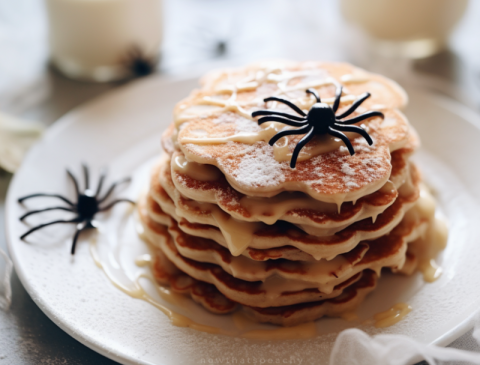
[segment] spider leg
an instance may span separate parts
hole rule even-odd
[[[35,231],[45,227],[48,226],[60,223],[76,223],[78,222],[78,218],[74,218],[76,219],[68,220],[58,220],[42,224],[32,228],[21,236],[20,239],[22,239],[22,240]]]
[[[309,133],[302,138],[298,143],[295,148],[293,152],[291,160],[290,165],[291,168],[295,168],[298,156],[302,148],[313,138],[314,134],[314,129],[312,128]]]
[[[307,95],[308,94],[312,94],[315,98],[317,103],[320,103],[321,101],[320,97],[319,96],[319,95],[315,89],[312,89],[310,88],[306,90]]]
[[[112,193],[117,186],[131,181],[131,178],[127,177],[112,184],[111,186],[107,192],[104,196],[104,197],[99,200],[98,203],[99,204],[106,200]]]
[[[127,202],[135,205],[136,203],[133,201],[129,199],[119,199],[115,200],[106,206],[102,208],[99,209],[99,212],[102,212],[110,209],[115,205],[118,203],[123,202]]]
[[[89,170],[87,165],[83,164],[82,165],[84,177],[85,189],[89,189]]]
[[[105,181],[107,171],[106,170],[104,167],[101,172],[100,178],[98,184],[96,192],[95,197],[98,197],[101,191],[103,185],[104,179]]]
[[[335,129],[340,131],[347,132],[352,132],[360,134],[361,136],[365,138],[369,145],[373,145],[373,141],[369,135],[363,128],[356,126],[349,125],[347,126],[338,124],[334,124]]]
[[[74,255],[75,253],[76,244],[79,236],[81,232],[89,228],[89,221],[84,221],[79,223],[78,223],[76,227],[76,231],[73,238],[72,243],[71,250],[71,254]]]
[[[263,124],[263,123],[271,121],[278,122],[288,125],[296,127],[300,127],[306,125],[308,121],[299,122],[291,120],[290,119],[276,116],[266,116],[259,119],[258,122],[259,125]]]
[[[333,136],[341,139],[345,144],[349,151],[350,155],[354,155],[356,153],[355,152],[351,143],[347,136],[343,133],[334,129],[331,127],[329,127],[329,134]]]
[[[342,115],[337,116],[338,119],[341,119],[346,117],[355,111],[367,98],[371,96],[371,94],[367,92],[363,94],[351,105],[351,106],[348,110],[341,114]]]
[[[306,114],[297,106],[291,102],[285,99],[280,98],[276,97],[269,97],[265,99],[264,98],[264,102],[272,101],[276,101],[284,104],[288,106],[294,110],[299,114],[303,116],[306,116]]]
[[[79,187],[77,179],[75,177],[72,172],[68,169],[67,168],[67,173],[68,175],[71,179],[74,185],[77,196],[79,195]]]
[[[282,131],[278,133],[270,139],[269,143],[272,147],[280,138],[290,135],[304,134],[309,132],[313,127],[308,125],[307,126],[297,129],[291,129]]]
[[[279,116],[286,117],[293,120],[299,121],[303,121],[306,119],[303,117],[301,117],[293,115],[286,113],[278,112],[270,110],[259,110],[252,113],[252,117],[274,115]]]
[[[336,90],[336,94],[334,103],[332,107],[332,108],[335,114],[340,104],[340,101],[343,89],[343,86],[339,86]]]
[[[62,210],[71,212],[75,212],[74,211],[72,208],[59,206],[57,207],[53,207],[37,210],[29,211],[19,218],[20,221],[22,221],[29,216],[32,215],[47,211],[56,210]]]
[[[375,117],[379,117],[384,118],[384,114],[382,112],[376,111],[370,111],[365,113],[347,120],[339,121],[336,122],[339,124],[354,124],[369,118]]]
[[[35,193],[37,194],[32,194],[18,199],[18,202],[21,203],[26,200],[31,198],[38,197],[54,197],[60,199],[73,207],[74,205],[71,201],[64,197],[58,194],[40,193]]]

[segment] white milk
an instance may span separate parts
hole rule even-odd
[[[423,57],[436,52],[444,47],[450,32],[462,16],[469,0],[341,0],[341,6],[342,12],[346,19],[359,26],[371,36],[381,53],[402,54],[413,57]]]
[[[61,71],[69,77],[97,81],[109,81],[128,77],[130,73],[125,63],[129,53],[134,47],[149,55],[157,55],[161,43],[162,31],[161,0],[46,0],[50,31],[49,35],[51,58],[54,65]]]

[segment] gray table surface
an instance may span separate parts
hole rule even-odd
[[[198,72],[224,65],[236,65],[262,58],[280,57],[302,59],[344,60],[354,62],[370,70],[382,72],[399,79],[404,73],[435,76],[459,88],[476,104],[480,104],[480,49],[477,38],[480,33],[480,2],[472,1],[464,18],[452,36],[449,49],[433,57],[413,62],[378,58],[357,44],[355,31],[345,26],[337,8],[337,3],[327,0],[253,0],[233,1],[211,0],[165,0],[165,36],[159,73],[172,74],[192,73],[192,68]],[[108,91],[124,83],[98,84],[75,82],[57,73],[47,65],[48,52],[43,4],[40,0],[0,0],[0,110],[26,118],[37,120],[49,125],[71,109]],[[0,364],[104,364],[115,363],[81,344],[66,334],[45,316],[32,300],[14,272],[12,279],[13,299],[11,309],[6,312],[0,311]],[[4,222],[4,202],[11,175],[0,170],[0,248],[6,250]],[[480,348],[470,331],[449,346],[480,352]],[[227,48],[218,47],[223,43]]]

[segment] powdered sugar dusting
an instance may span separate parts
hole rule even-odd
[[[235,124],[235,134],[248,133],[253,133],[257,132],[262,129],[256,122],[232,112],[226,112],[213,119],[212,122],[214,125],[225,124]]]
[[[342,163],[341,168],[340,170],[346,175],[342,177],[343,182],[344,182],[346,187],[351,188],[359,188],[359,184],[354,181],[356,173],[354,169],[346,162]]]
[[[352,181],[348,181],[344,184],[348,187],[353,188],[358,188],[359,186],[358,184]]]
[[[236,122],[239,117],[237,114],[231,112],[227,112],[219,115],[214,119],[211,121],[215,124],[232,123],[236,123]]]
[[[236,127],[236,133],[255,133],[261,130],[262,128],[255,122],[246,118],[241,117],[243,118],[237,118],[236,123],[235,121]]]
[[[345,146],[341,146],[340,145],[339,150],[342,154],[349,154],[348,148]]]
[[[355,174],[355,173],[354,169],[351,168],[347,162],[343,163],[341,167],[341,171],[345,174],[350,176],[354,176]]]
[[[272,148],[268,145],[259,143],[252,146],[249,152],[244,155],[237,168],[234,175],[238,183],[250,186],[271,186],[285,181],[285,176],[283,171],[282,164],[276,161],[273,155]]]

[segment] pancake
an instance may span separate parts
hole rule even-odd
[[[366,270],[358,281],[346,288],[342,294],[336,298],[315,302],[303,303],[289,306],[265,308],[245,307],[243,309],[256,320],[260,322],[266,322],[286,326],[292,326],[297,324],[316,320],[324,316],[333,317],[339,317],[348,312],[352,312],[363,301],[367,294],[375,289],[378,277],[373,271]]]
[[[430,222],[425,233],[409,244],[406,256],[406,261],[403,267],[393,268],[392,272],[408,275],[413,274],[417,269],[421,270],[426,281],[435,281],[441,273],[441,269],[433,259],[437,257],[441,251],[445,249],[448,237],[448,229],[445,221],[440,217],[436,217],[435,200],[431,195],[424,195],[422,198],[423,204],[419,208],[417,213],[423,216],[429,215],[431,217]],[[419,215],[411,218],[412,220],[419,219]]]
[[[418,135],[400,110],[408,102],[405,92],[392,81],[346,64],[334,63],[269,61],[235,69],[221,70],[205,76],[200,87],[175,106],[173,122],[162,136],[164,154],[152,171],[149,190],[139,202],[138,211],[143,228],[143,237],[149,244],[154,260],[152,271],[159,284],[169,285],[173,291],[187,295],[212,312],[222,314],[240,310],[255,320],[288,326],[314,320],[324,316],[339,316],[354,309],[375,287],[381,271],[386,268],[394,273],[410,275],[420,269],[427,281],[434,280],[440,272],[432,259],[446,246],[447,230],[436,216],[435,200],[423,183],[420,172],[410,158],[420,144]],[[335,132],[335,127],[345,132],[345,137]],[[279,132],[282,137],[268,144]]]
[[[399,197],[384,213],[379,215],[374,222],[369,218],[361,220],[350,225],[343,229],[321,230],[321,234],[331,234],[327,236],[313,236],[320,230],[313,227],[297,227],[281,222],[271,225],[267,225],[263,223],[240,222],[234,219],[217,207],[212,205],[207,210],[199,209],[196,202],[187,202],[177,196],[173,199],[161,190],[161,185],[157,183],[153,173],[151,194],[162,209],[178,221],[183,218],[192,223],[199,223],[207,227],[197,226],[180,225],[181,229],[189,230],[194,235],[212,239],[224,246],[229,248],[232,254],[236,256],[242,253],[246,247],[258,249],[265,249],[283,246],[294,246],[318,259],[325,258],[329,259],[341,253],[349,251],[360,241],[379,237],[394,228],[401,220],[404,214],[415,202],[419,196],[418,184],[421,182],[416,169],[412,164],[409,188],[404,184],[400,189],[402,193]],[[210,227],[218,227],[218,231]],[[169,192],[174,196],[174,190]]]
[[[252,73],[264,73],[266,77],[255,81],[255,85],[244,89],[227,70],[218,78],[228,80],[230,84],[196,91],[188,98],[177,105],[174,114],[176,128],[171,131],[175,149],[182,151],[188,160],[218,167],[233,188],[247,195],[270,197],[284,191],[301,191],[318,200],[338,204],[344,201],[352,201],[377,190],[386,183],[390,174],[390,152],[402,148],[408,143],[409,133],[408,121],[396,108],[403,105],[405,100],[398,88],[391,87],[392,82],[375,80],[370,82],[368,73],[363,73],[362,82],[351,82],[334,79],[330,74],[335,68],[346,69],[342,66],[309,63],[295,65],[296,71],[289,66],[273,68],[266,65],[253,66],[243,72],[248,79]],[[284,147],[270,147],[267,142],[277,132],[285,127],[277,122],[259,126],[251,114],[254,110],[269,107],[263,103],[263,97],[284,94],[301,108],[308,109],[313,102],[313,98],[305,93],[306,88],[315,87],[324,101],[328,102],[335,92],[335,87],[343,82],[345,86],[339,113],[348,107],[358,95],[351,92],[368,91],[373,84],[382,86],[370,90],[372,96],[362,106],[360,112],[382,109],[386,119],[372,118],[362,123],[375,142],[369,147],[364,140],[355,135],[350,136],[357,154],[350,156],[341,142],[330,137],[314,139],[303,149],[296,169],[290,169],[288,165],[289,155],[301,136],[283,138]],[[282,111],[283,106],[275,104],[275,110]],[[280,90],[291,87],[295,89],[285,92]],[[207,83],[213,85],[218,81]],[[167,132],[166,139],[170,138]]]
[[[259,282],[250,282],[235,278],[226,272],[217,265],[199,262],[185,258],[179,254],[166,227],[148,219],[146,215],[141,213],[141,221],[144,226],[146,239],[156,250],[160,250],[171,262],[183,272],[197,280],[214,285],[227,298],[238,303],[257,307],[264,306],[286,305],[330,298],[340,295],[344,288],[344,282],[336,286],[329,294],[323,293],[310,283],[293,281],[284,286],[285,280],[279,283],[272,281],[266,284]],[[345,285],[359,279],[359,275],[348,279]]]
[[[265,308],[241,306],[227,298],[217,290],[215,286],[201,281],[196,280],[175,268],[172,272],[166,272],[165,267],[174,266],[160,250],[155,253],[152,271],[154,276],[161,285],[169,285],[172,291],[183,294],[189,295],[198,303],[211,312],[222,314],[230,313],[240,308],[257,321],[290,326],[328,316],[333,317],[342,315],[342,313],[351,311],[357,307],[368,293],[375,289],[377,278],[375,273],[367,270],[359,275],[358,279],[345,289],[341,296],[336,298],[294,305],[271,308]]]
[[[178,164],[178,159],[184,161],[184,156],[177,152],[173,153],[172,172],[168,171],[168,159],[165,155],[162,159],[159,177],[162,185],[173,199],[176,195],[177,210],[179,201],[183,204],[186,211],[192,211],[192,207],[184,206],[193,203],[193,209],[208,210],[214,211],[218,210],[217,206],[234,218],[243,221],[262,221],[268,224],[272,224],[279,219],[297,224],[309,233],[319,236],[330,235],[344,228],[354,221],[377,216],[391,204],[396,197],[394,189],[398,188],[408,177],[407,159],[418,145],[417,139],[413,133],[408,146],[392,154],[392,173],[389,182],[380,190],[355,202],[345,203],[337,210],[334,204],[325,203],[314,200],[303,193],[295,192],[289,192],[270,198],[257,198],[247,196],[236,191],[229,185],[220,172],[211,166],[188,162],[194,165],[186,169],[191,176],[175,171]],[[194,218],[190,216],[189,221],[198,223]],[[217,180],[208,181],[212,177]],[[319,228],[314,231],[311,227]],[[203,202],[211,204],[198,204]]]
[[[162,159],[159,175],[164,186],[172,181],[181,196],[195,201],[215,204],[235,218],[246,221],[261,221],[270,225],[278,220],[282,220],[297,224],[328,226],[337,223],[345,226],[356,220],[378,215],[390,205],[391,205],[396,197],[395,191],[408,179],[408,159],[416,148],[414,139],[407,148],[403,148],[392,153],[392,171],[388,182],[380,190],[361,198],[357,201],[344,203],[339,207],[335,204],[320,202],[303,193],[297,192],[285,192],[271,198],[250,197],[238,192],[231,187],[219,170],[209,165],[203,165],[186,161],[184,155],[179,152],[174,152],[170,161],[171,171],[167,171],[168,159],[165,155]]]
[[[231,84],[235,84],[236,88],[245,91],[254,89],[258,92],[263,92],[262,99],[271,95],[279,88],[284,88],[289,83],[298,85],[299,81],[305,76],[309,77],[311,82],[319,82],[319,86],[323,85],[325,94],[330,92],[329,97],[333,97],[335,89],[329,90],[335,83],[346,82],[351,93],[360,94],[367,91],[372,92],[372,97],[366,101],[367,105],[377,105],[382,104],[388,108],[403,108],[408,101],[408,97],[404,90],[393,81],[383,76],[367,72],[348,63],[316,62],[294,62],[286,60],[272,60],[259,62],[241,68],[221,70],[215,70],[205,75],[200,80],[203,89],[211,91],[232,90]],[[182,104],[178,104],[175,109],[175,114],[184,111]],[[197,91],[194,91],[190,97],[194,97]],[[249,84],[245,84],[245,80],[249,78]],[[258,88],[263,81],[263,88]],[[315,87],[312,83],[307,87]],[[305,96],[299,92],[300,97]],[[326,80],[329,76],[332,80]],[[325,100],[330,103],[333,101]]]
[[[262,222],[270,226],[280,220],[292,223],[301,227],[306,226],[316,227],[325,232],[331,232],[331,228],[339,230],[358,220],[371,217],[376,217],[395,201],[398,195],[397,189],[391,182],[387,182],[381,189],[360,199],[354,204],[350,202],[344,203],[339,211],[335,204],[319,202],[300,192],[286,192],[270,198],[259,198],[249,197],[237,192],[224,180],[222,184],[202,182],[203,187],[207,186],[210,191],[214,190],[212,199],[206,202],[205,194],[200,194],[197,189],[196,195],[204,195],[202,200],[195,197],[185,196],[173,183],[169,160],[164,160],[161,164],[158,176],[161,185],[175,202],[178,209],[190,211],[194,209],[208,210],[214,212],[219,208],[229,216],[235,219],[247,222]],[[174,174],[178,181],[179,176]]]
[[[390,152],[393,145],[398,145],[398,150],[408,143],[408,126],[404,116],[397,112],[393,115],[387,114],[386,122],[378,121],[369,122],[369,134],[375,142],[371,147],[360,137],[351,141],[356,153],[351,157],[346,148],[338,145],[335,150],[315,156],[307,160],[298,162],[296,169],[290,169],[289,160],[278,162],[274,156],[274,149],[266,142],[256,142],[252,145],[233,142],[215,145],[199,145],[191,143],[194,139],[202,138],[185,137],[192,130],[207,130],[206,134],[210,136],[217,134],[209,127],[223,125],[215,120],[201,119],[201,123],[189,124],[182,128],[178,136],[178,141],[187,140],[182,150],[188,160],[203,164],[214,165],[220,169],[232,187],[249,196],[271,197],[283,191],[301,191],[320,201],[339,204],[345,201],[354,201],[381,188],[387,181],[391,173]],[[382,124],[390,122],[396,126],[395,130],[388,134],[382,128]],[[290,140],[291,151],[295,147],[301,137],[297,137]],[[224,136],[226,131],[222,130],[217,133]],[[257,122],[250,121],[254,127]],[[235,135],[233,130],[229,135]],[[212,156],[207,159],[202,156]],[[322,140],[317,143],[323,145]]]
[[[289,282],[297,281],[308,282],[303,285],[312,285],[318,288],[323,293],[330,294],[334,287],[367,268],[378,272],[384,267],[402,267],[404,262],[407,243],[417,239],[425,232],[430,217],[422,217],[418,219],[408,219],[413,214],[417,214],[414,207],[407,215],[406,219],[387,235],[375,240],[361,243],[348,253],[339,255],[330,261],[322,260],[311,262],[281,260],[255,261],[243,256],[237,257],[231,256],[227,250],[213,241],[188,235],[182,232],[173,219],[168,229],[179,254],[186,258],[199,262],[203,262],[215,264],[234,277],[247,281],[261,281],[265,283],[274,276],[286,279],[281,287],[287,287]],[[151,229],[157,222],[149,222],[150,217],[146,216],[141,218],[145,225],[145,231],[147,236],[152,244],[162,241],[162,237],[155,235],[155,229]],[[145,206],[143,215],[148,214],[146,210],[146,201]],[[275,280],[276,285],[281,280]]]
[[[165,255],[158,249],[153,257],[152,268],[152,273],[157,282],[160,284],[169,286],[171,290],[177,293],[191,296],[193,300],[200,304],[211,312],[220,314],[224,314],[232,312],[238,309],[238,304],[228,299],[216,289],[214,285],[208,284],[204,282],[196,280],[182,272],[172,264]]]
[[[144,225],[145,233],[150,242],[161,249],[173,263],[194,278],[214,284],[226,296],[243,304],[252,305],[251,302],[245,302],[237,297],[235,291],[228,283],[235,279],[242,279],[242,290],[253,286],[252,292],[259,290],[265,291],[267,296],[263,298],[261,306],[274,306],[282,303],[280,290],[289,290],[286,288],[300,288],[295,292],[316,287],[322,294],[331,295],[335,287],[365,269],[372,269],[378,272],[384,267],[402,268],[408,243],[415,240],[424,233],[431,218],[421,211],[421,201],[408,212],[401,224],[397,225],[389,234],[373,241],[363,242],[347,254],[339,256],[329,262],[322,261],[312,262],[290,262],[286,260],[277,260],[265,262],[257,262],[244,257],[232,257],[227,251],[211,240],[206,240],[184,234],[172,219],[169,229],[170,237],[166,238],[165,226],[151,219],[146,208],[146,203],[142,203],[140,208],[141,220]],[[297,300],[291,296],[288,300]],[[193,260],[187,256],[195,256]]]
[[[348,224],[357,220],[378,215],[394,202],[397,196],[396,187],[393,183],[388,182],[378,191],[361,198],[354,204],[350,202],[341,205],[340,213],[336,204],[320,202],[301,192],[284,192],[270,198],[249,197],[234,190],[222,176],[213,181],[195,179],[188,175],[176,172],[176,168],[184,158],[179,153],[175,153],[172,158],[172,171],[165,171],[166,168],[171,168],[168,160],[163,163],[160,179],[164,181],[171,178],[181,198],[216,205],[235,219],[253,222],[263,222],[270,225],[279,220],[287,221],[291,223],[298,224],[323,226],[332,225],[338,222],[342,224]],[[195,165],[195,171],[199,170]]]
[[[255,260],[262,261],[270,259],[278,259],[282,258],[291,260],[314,261],[316,260],[310,255],[292,246],[282,246],[284,247],[264,250],[260,250],[248,248],[241,254]],[[215,227],[201,224],[194,224],[190,223],[181,217],[177,223],[184,232],[200,238],[207,238],[213,235],[219,235],[219,229]],[[171,224],[172,216],[164,212],[153,198],[150,195],[146,197],[146,201],[148,213],[151,219],[158,223],[168,226]],[[174,209],[173,203],[170,208]],[[163,191],[167,198],[169,196]]]

